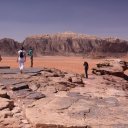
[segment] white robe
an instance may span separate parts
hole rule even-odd
[[[19,56],[18,57],[19,69],[22,70],[24,69],[25,56],[25,54],[26,54],[24,50],[23,49],[24,57],[22,59],[20,56],[20,52],[22,52],[22,50],[19,50],[18,53]]]

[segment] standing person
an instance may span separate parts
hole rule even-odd
[[[88,70],[89,66],[87,62],[85,61],[83,65],[84,65],[84,67],[86,78],[88,78]]]
[[[29,52],[28,50],[28,54],[30,57],[30,64],[31,62],[30,67],[33,67],[33,50],[30,46]]]
[[[22,46],[20,50],[18,52],[17,62],[19,63],[19,67],[21,75],[23,72],[24,66],[24,62],[26,62],[26,53],[23,46]]]

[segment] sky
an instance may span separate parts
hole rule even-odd
[[[28,36],[42,34],[55,34],[61,32],[72,32],[90,35],[95,35],[99,37],[115,37],[123,39],[128,40],[128,0],[0,0],[0,39],[5,38],[11,38],[17,41],[21,42]]]

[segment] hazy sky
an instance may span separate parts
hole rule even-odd
[[[100,36],[112,36],[121,38],[126,39],[128,40],[128,0],[0,0],[0,39],[6,37],[14,39],[18,41],[22,41],[28,36],[36,34],[48,34],[68,31],[80,33],[85,34]]]

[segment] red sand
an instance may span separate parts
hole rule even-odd
[[[78,73],[80,74],[84,73],[84,71],[83,62],[86,61],[89,63],[89,73],[91,73],[91,69],[96,66],[95,65],[96,63],[101,61],[101,59],[91,59],[79,57],[72,57],[56,56],[45,56],[41,57],[34,57],[34,66],[32,67],[44,67],[55,68],[68,72]],[[11,68],[18,67],[17,58],[15,57],[2,57],[2,61],[0,62],[0,66],[10,66]],[[28,56],[25,64],[25,67],[29,67],[30,65],[30,59]]]

